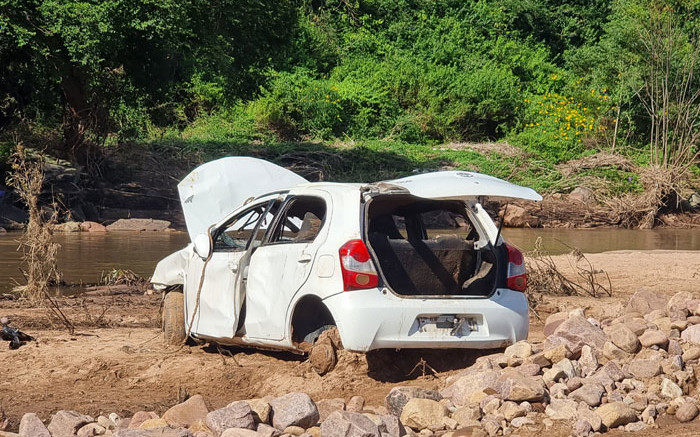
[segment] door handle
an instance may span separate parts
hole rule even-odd
[[[307,254],[302,254],[298,261],[300,263],[306,263],[310,262],[312,258],[311,255]]]

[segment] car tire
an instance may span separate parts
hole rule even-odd
[[[177,290],[168,292],[164,298],[162,318],[162,327],[164,335],[164,340],[167,345],[179,345],[183,344],[186,338],[184,306],[184,296],[181,291]]]

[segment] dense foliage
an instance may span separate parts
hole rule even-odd
[[[689,117],[687,107],[698,104],[679,91],[694,94],[700,87],[698,76],[692,74],[697,52],[699,2],[691,0],[472,0],[301,0],[293,1],[247,0],[210,2],[201,0],[0,0],[0,129],[26,125],[62,128],[61,152],[74,153],[86,139],[101,144],[173,134],[211,136],[235,142],[268,141],[388,139],[410,144],[507,139],[552,164],[597,150],[650,146],[667,114]],[[677,98],[661,110],[651,108],[664,92],[652,87],[660,72],[651,64],[657,59],[667,59],[668,75],[685,79],[665,90]],[[677,134],[665,140],[695,152],[697,137]]]

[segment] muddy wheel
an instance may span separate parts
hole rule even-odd
[[[164,299],[162,319],[162,327],[164,334],[165,343],[171,345],[181,345],[184,341],[186,337],[185,326],[184,303],[184,297],[182,291],[171,291],[166,294]]]
[[[324,375],[333,369],[337,363],[336,351],[332,341],[326,338],[318,341],[313,345],[309,354],[309,362],[316,373],[322,376]]]

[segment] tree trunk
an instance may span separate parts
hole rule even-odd
[[[59,151],[65,158],[74,159],[78,161],[83,161],[85,132],[89,126],[92,113],[92,109],[85,96],[83,83],[76,71],[72,67],[68,67],[67,71],[62,74],[61,86],[65,99],[67,108],[65,113],[63,130],[64,138]]]

